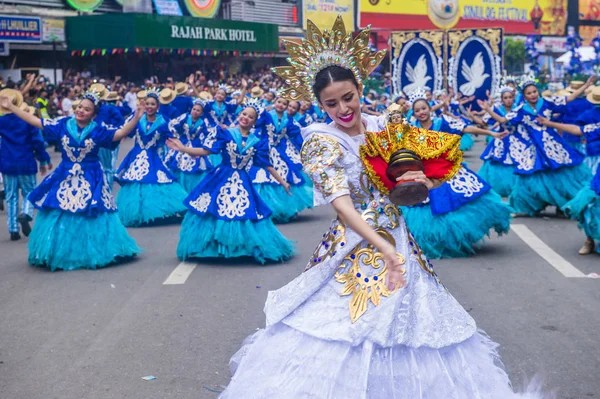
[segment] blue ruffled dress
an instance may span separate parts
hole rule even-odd
[[[506,115],[509,124],[517,128],[516,132],[511,135],[511,144],[510,155],[516,166],[515,171],[517,178],[510,197],[510,204],[515,212],[528,214],[534,216],[550,205],[562,207],[575,196],[591,179],[590,171],[583,163],[584,155],[572,147],[566,144],[564,140],[554,129],[539,125],[536,120],[538,114],[551,119],[552,114],[563,112],[567,97],[556,97],[551,100],[540,98],[534,109],[529,103],[525,103]]]
[[[165,158],[165,162],[170,169],[176,176],[179,182],[186,190],[189,194],[196,187],[205,176],[207,172],[212,169],[212,165],[208,157],[197,157],[191,156],[185,153],[170,149]],[[178,137],[185,146],[190,147],[200,147],[208,133],[207,123],[201,118],[194,122],[190,114],[184,114],[179,117],[169,122],[169,129],[172,135]]]
[[[184,201],[189,210],[184,219],[182,224],[177,252],[178,259],[201,258],[234,258],[248,256],[263,264],[268,261],[283,261],[289,259],[294,253],[293,244],[278,231],[270,218],[271,211],[258,194],[246,169],[254,164],[260,167],[270,166],[267,138],[255,131],[245,139],[238,128],[224,129],[220,127],[210,133],[204,142],[202,147],[212,152],[222,154],[223,162],[209,173]]]
[[[586,236],[591,237],[595,240],[600,240],[600,170],[597,170],[590,184],[585,187],[570,201],[563,206],[562,210],[570,217],[577,220],[579,228],[585,232]],[[588,148],[600,149],[600,123],[585,125],[582,129],[587,140]],[[596,250],[600,253],[600,247]]]
[[[484,162],[478,172],[479,176],[492,186],[493,190],[503,197],[509,197],[516,181],[516,177],[514,173],[514,163],[510,155],[511,139],[509,135],[503,139],[496,139],[489,136],[491,139],[480,157]],[[515,128],[504,123],[495,130],[502,131],[507,130],[514,133]],[[502,105],[501,107],[494,107],[494,112],[499,115],[504,116],[508,113]]]
[[[29,263],[35,266],[47,267],[52,271],[60,270],[93,269],[103,267],[122,259],[136,256],[142,251],[130,236],[117,215],[117,208],[101,166],[98,153],[101,148],[111,149],[117,144],[112,141],[116,130],[93,122],[84,129],[78,127],[74,118],[42,119],[44,136],[62,144],[62,160],[58,167],[39,184],[31,193],[28,198],[39,211],[29,239]]]
[[[567,124],[577,124],[580,118],[580,116],[589,110],[594,108],[594,105],[588,101],[584,96],[580,98],[577,98],[570,102],[568,102],[564,108],[561,122]],[[566,143],[583,153],[585,153],[585,144],[582,139],[582,137],[563,132],[562,136]]]
[[[171,173],[159,155],[158,151],[164,144],[166,138],[170,137],[168,122],[158,113],[153,123],[148,122],[144,114],[133,133],[134,141],[134,146],[124,159],[117,172],[117,180],[121,186],[117,196],[117,205],[120,211],[119,215],[125,226],[138,226],[150,224],[161,219],[178,216],[187,210],[183,202],[187,195],[185,189],[176,181],[176,177]]]
[[[291,221],[302,211],[312,207],[313,200],[312,195],[312,187],[303,171],[298,146],[301,142],[300,126],[293,119],[288,117],[286,112],[280,119],[275,110],[261,114],[257,123],[263,130],[268,137],[270,158],[270,163],[285,181],[289,182],[293,196],[288,195],[283,186],[276,181],[265,169],[255,166],[251,168],[250,175],[257,191],[262,199],[272,211],[272,219],[277,223],[286,223]]]
[[[470,256],[475,254],[475,246],[487,237],[492,229],[500,235],[509,232],[511,219],[511,208],[504,203],[499,195],[483,180],[474,172],[463,166],[454,178],[429,192],[429,198],[425,203],[412,207],[402,207],[403,212],[407,225],[428,258],[450,258]],[[431,130],[455,134],[460,134],[466,126],[463,121],[444,116],[440,118],[435,118]],[[418,121],[414,126],[421,127]]]

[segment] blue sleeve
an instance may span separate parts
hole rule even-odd
[[[463,131],[467,126],[463,120],[464,119],[457,119],[453,118],[443,115],[441,119],[442,119],[442,123],[439,131],[452,134],[461,135],[463,134]]]
[[[45,143],[40,129],[30,126],[31,141],[34,153],[35,158],[39,161],[41,165],[45,165],[49,164],[51,159],[48,153],[45,148]]]
[[[220,127],[216,127],[215,129],[209,129],[209,133],[203,142],[201,147],[210,151],[215,154],[220,153],[224,148],[227,141],[226,134],[224,130]]]
[[[549,109],[554,113],[558,113],[562,114],[567,112],[567,97],[560,96],[556,96],[550,99],[546,98],[544,98],[545,105],[547,106],[548,110]]]
[[[505,117],[507,121],[511,126],[515,127],[522,122],[524,114],[523,108],[524,107],[520,106],[518,108],[512,111],[507,113]]]
[[[94,140],[99,147],[114,149],[119,143],[113,141],[115,134],[118,129],[118,127],[113,126],[109,126],[103,123],[96,131],[94,136]]]
[[[53,141],[51,142],[59,141],[61,136],[61,132],[66,129],[65,123],[69,118],[63,117],[61,118],[52,119],[48,118],[42,118],[41,121],[42,121],[43,133],[44,136],[47,141]]]
[[[169,128],[170,121],[168,119],[167,122],[159,127],[158,130],[161,136],[161,139],[165,140],[169,138],[173,138],[177,137],[176,135],[172,134],[172,133]]]
[[[254,165],[258,167],[264,168],[272,166],[270,161],[269,150],[269,145],[268,140],[266,136],[262,136],[260,142],[255,145],[256,151],[254,158]]]
[[[292,121],[288,126],[287,133],[288,131],[288,136],[293,145],[299,150],[300,150],[302,146],[303,140],[301,133],[301,127],[299,123],[294,120],[292,120]]]
[[[187,114],[183,114],[178,117],[170,120],[168,124],[168,128],[170,132],[170,137],[174,137],[178,138],[181,134],[183,131],[183,124],[185,123],[187,116]]]

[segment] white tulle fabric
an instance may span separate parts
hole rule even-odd
[[[252,399],[272,398],[409,399],[441,398],[472,399],[506,399],[519,397],[513,391],[497,355],[495,343],[478,331],[475,322],[434,276],[422,268],[411,245],[404,221],[401,217],[397,228],[387,230],[397,242],[397,251],[406,258],[406,286],[389,297],[383,297],[378,307],[370,303],[367,311],[352,324],[349,312],[350,296],[340,296],[343,286],[333,277],[345,256],[364,240],[347,227],[345,246],[338,248],[335,254],[310,269],[279,290],[269,293],[265,308],[267,327],[249,338],[231,360],[232,382],[219,398]],[[353,200],[372,194],[360,192],[361,164],[358,155],[359,139],[353,140],[339,131],[331,133],[331,125],[321,125],[317,131],[312,124],[313,133],[326,134],[337,139],[343,150],[343,164],[353,191]],[[378,227],[389,226],[391,222],[384,213],[377,218]],[[363,265],[362,270],[366,278],[381,271]],[[380,202],[381,196],[375,189],[375,201],[384,206],[389,203],[386,197]]]

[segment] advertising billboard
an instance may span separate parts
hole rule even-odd
[[[364,27],[370,24],[375,29],[401,30],[450,29],[469,29],[495,27],[503,27],[506,34],[527,34],[537,32],[541,34],[559,36],[565,34],[565,28],[567,20],[567,0],[433,0],[359,0],[359,26]]]
[[[354,31],[354,0],[306,0],[303,2],[304,6],[303,18],[304,16],[304,27],[306,30],[306,23],[307,19],[311,20],[315,25],[321,29],[330,29],[335,21],[337,15],[342,15],[347,31]]]

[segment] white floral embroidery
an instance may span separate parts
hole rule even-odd
[[[302,181],[292,170],[292,180],[295,185],[296,185],[302,182]]]
[[[74,212],[85,209],[88,205],[88,201],[92,198],[92,194],[89,182],[85,179],[83,171],[80,164],[75,163],[69,171],[69,175],[61,182],[56,194],[57,199],[59,203],[60,208],[67,211]]]
[[[194,201],[190,202],[190,205],[198,211],[203,213],[207,211],[209,206],[211,202],[211,197],[209,193],[203,193]]]
[[[533,169],[535,164],[536,156],[535,149],[532,144],[528,146],[513,136],[510,136],[510,151],[509,149],[510,157],[518,164],[518,168],[524,171],[529,171]]]
[[[566,105],[567,101],[567,97],[565,96],[555,96],[550,99],[545,99],[548,101],[554,103],[554,104],[559,106],[564,105]]]
[[[449,184],[452,190],[457,193],[462,194],[466,197],[470,197],[477,193],[484,187],[475,174],[471,173],[464,168],[461,168],[456,175],[456,176],[449,181]]]
[[[261,184],[262,183],[267,183],[270,181],[269,176],[267,173],[266,169],[260,168],[257,172],[255,177],[253,181],[253,183]]]
[[[572,162],[569,152],[548,133],[547,132],[543,132],[542,140],[545,154],[551,159],[558,163],[563,164],[571,164]]]
[[[248,164],[254,155],[256,149],[253,147],[247,150],[244,154],[240,155],[237,151],[238,147],[236,143],[232,141],[229,141],[226,146],[226,149],[229,155],[230,159],[231,166],[236,169],[244,169]]]
[[[502,158],[504,154],[504,144],[502,140],[498,139],[494,139],[494,157],[497,158]]]
[[[168,177],[166,173],[160,170],[158,171],[157,172],[157,179],[158,183],[171,183],[173,180]]]
[[[249,194],[243,186],[243,182],[238,172],[236,170],[221,188],[217,198],[218,212],[219,216],[226,217],[231,219],[244,216],[245,212],[250,206]]]
[[[73,147],[69,146],[70,140],[65,134],[61,139],[61,143],[64,150],[67,156],[71,162],[80,162],[94,149],[95,145],[94,141],[91,139],[86,139],[84,142],[85,147],[83,148]],[[73,152],[77,150],[79,151],[79,155],[76,157]]]
[[[157,144],[160,139],[160,133],[156,132],[153,136],[151,140],[146,144],[144,144],[140,134],[138,133],[140,132],[136,132],[135,139],[135,140],[137,144],[142,150],[146,150],[149,149]]]
[[[272,165],[282,178],[283,180],[287,180],[289,169],[288,165],[283,161],[279,153],[275,147],[271,147],[270,152],[270,160]]]
[[[454,130],[460,131],[462,132],[465,128],[466,126],[464,122],[460,119],[452,117],[450,117],[446,115],[442,115],[445,121],[449,124],[450,128]]]
[[[301,164],[301,158],[299,152],[296,148],[291,142],[292,141],[288,140],[286,142],[286,154],[294,164]]]
[[[116,203],[112,194],[109,189],[108,183],[106,179],[106,176],[103,177],[102,194],[101,198],[102,200],[105,208],[109,210],[116,210],[117,208]]]
[[[189,155],[189,154],[182,152],[178,152],[177,156],[176,157],[178,168],[182,171],[188,172],[192,171],[194,167],[196,164],[196,158]],[[188,143],[187,147],[191,147],[191,144]]]
[[[176,137],[180,137],[179,136],[175,127],[177,125],[182,122],[183,119],[187,117],[187,114],[183,114],[178,117],[170,120],[168,124],[169,131]],[[188,124],[184,124],[184,131],[187,125]]]
[[[584,130],[583,128],[584,133],[590,133],[598,129],[600,129],[600,123],[597,123],[593,124],[589,124],[585,125]]]
[[[211,129],[204,142],[204,146],[209,147],[207,148],[212,148],[216,141],[217,130],[215,129]]]
[[[123,179],[136,181],[140,181],[149,173],[149,169],[150,165],[148,160],[148,156],[146,150],[142,150],[136,157],[133,163],[129,167],[127,171],[122,175]]]

